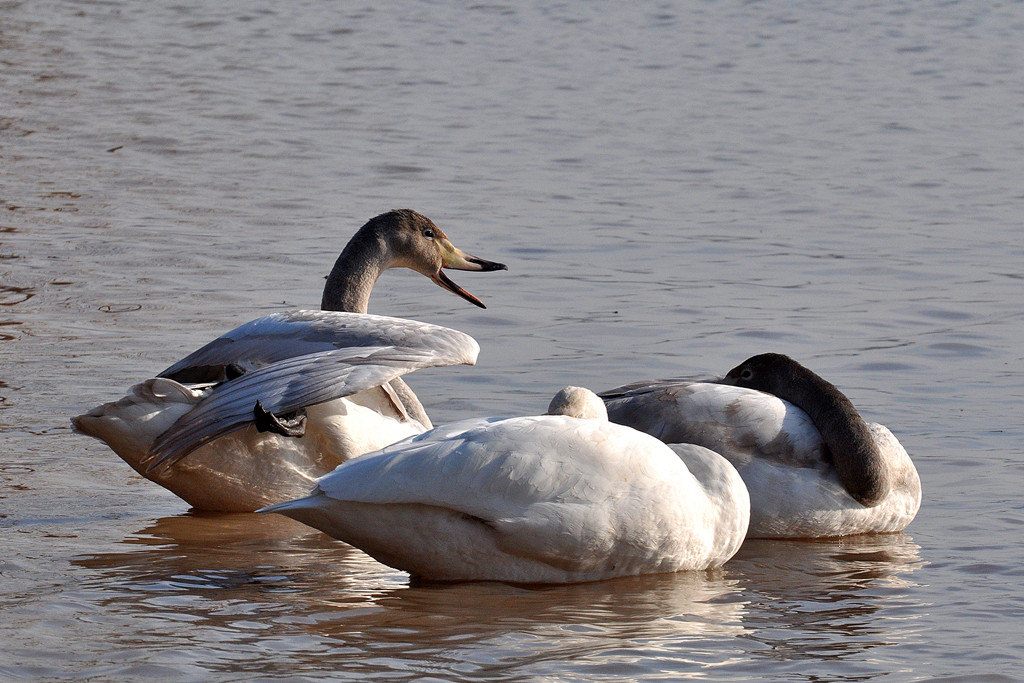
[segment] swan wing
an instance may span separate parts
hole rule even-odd
[[[253,421],[253,409],[258,399],[269,413],[283,413],[358,393],[420,368],[474,363],[479,349],[474,339],[460,332],[430,325],[431,335],[415,340],[416,346],[386,346],[380,345],[337,348],[284,359],[244,374],[220,385],[155,440],[145,461],[148,472],[160,467],[169,467],[192,451],[220,436],[244,427]]]
[[[453,423],[386,447],[371,457],[365,456],[320,478],[317,485],[325,495],[340,500],[379,504],[419,504],[440,507],[492,521],[521,511],[525,507],[540,500],[551,499],[571,487],[573,476],[565,477],[563,471],[568,463],[568,449],[557,450],[559,445],[572,438],[576,425],[568,424],[556,434],[550,423],[567,421],[560,417],[535,416],[512,418],[477,418]]]
[[[389,506],[420,505],[441,509],[476,521],[491,530],[498,547],[511,555],[537,560],[572,572],[592,562],[603,562],[608,553],[635,529],[660,531],[664,525],[650,522],[665,517],[653,507],[678,505],[678,482],[684,477],[692,482],[681,460],[669,448],[648,436],[616,425],[562,416],[535,416],[518,418],[470,420],[417,436],[349,461],[318,480],[318,487],[311,497],[324,496],[339,501]]]
[[[599,397],[607,401],[614,399],[644,395],[663,388],[683,386],[698,383],[716,383],[722,378],[698,377],[678,378],[637,381],[598,393]]]
[[[601,394],[605,400],[610,420],[648,433],[667,443],[691,443],[701,445],[723,455],[738,466],[755,457],[801,467],[818,467],[826,460],[820,435],[805,412],[793,405],[774,396],[755,390],[709,382],[687,382],[657,381],[645,384],[639,383]]]
[[[429,343],[445,328],[413,320],[367,314],[329,311],[295,310],[268,315],[241,325],[202,347],[161,372],[159,376],[185,383],[223,382],[226,378],[225,369],[231,364],[244,371],[250,371],[288,358],[347,347],[372,346],[416,347]]]

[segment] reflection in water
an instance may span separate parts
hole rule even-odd
[[[291,585],[291,576],[313,573],[327,566],[342,579],[356,581],[375,563],[360,552],[290,520],[276,516],[248,514],[212,514],[195,512],[186,515],[162,518],[124,540],[126,551],[82,556],[74,564],[89,568],[106,570],[100,575],[99,582],[116,575],[121,586],[132,590],[141,588],[147,592],[218,589],[249,590],[259,594],[263,583],[287,582],[296,592],[313,586]]]
[[[295,3],[286,11],[243,3],[0,2],[3,104],[0,108],[0,461],[0,680],[232,680],[279,678],[608,679],[821,680],[1020,674],[1020,550],[1021,396],[1020,110],[1021,3],[902,3],[889,14],[876,3],[657,3],[637,11],[637,3],[419,3],[400,13],[369,3]],[[443,323],[472,334],[483,348],[480,367],[418,373],[412,381],[437,421],[535,411],[562,384],[614,387],[626,381],[714,372],[760,348],[817,361],[870,414],[900,428],[926,482],[927,509],[905,535],[821,542],[752,542],[721,571],[532,590],[499,584],[424,586],[285,518],[184,516],[140,523],[182,505],[129,472],[107,448],[68,433],[67,418],[179,357],[209,332],[233,328],[245,311],[315,306],[342,235],[337,226],[395,205],[418,207],[508,254],[510,280],[478,282],[491,308],[471,311],[400,277],[383,287],[374,311]]]
[[[236,672],[250,665],[234,661],[249,646],[275,649],[275,665],[253,661],[250,670],[269,673],[268,665],[292,672],[331,669],[366,674],[411,670],[452,674],[469,669],[499,671],[505,667],[535,665],[602,651],[602,668],[621,658],[606,653],[622,647],[621,666],[631,666],[642,648],[677,647],[688,641],[701,650],[708,638],[726,642],[742,631],[736,582],[725,573],[686,573],[557,587],[527,587],[498,584],[410,584],[407,576],[376,563],[362,553],[284,518],[239,514],[163,518],[124,541],[125,551],[77,557],[74,564],[92,570],[84,587],[96,594],[105,614],[122,614],[134,627],[118,637],[125,649],[144,647],[152,657],[169,657],[186,642],[200,649],[205,668],[218,668],[220,660],[232,660],[228,669]]]
[[[806,660],[843,659],[881,646],[898,644],[915,635],[908,623],[916,606],[907,597],[916,585],[908,576],[924,564],[920,558],[920,547],[904,534],[886,534],[811,541],[748,541],[730,565],[744,574],[744,596],[748,601],[743,620],[747,628],[744,636],[758,645],[751,652],[764,660],[795,662]]]
[[[296,673],[328,670],[356,675],[431,675],[543,673],[548,665],[574,660],[576,673],[596,675],[641,676],[668,663],[679,672],[724,665],[745,651],[749,667],[764,659],[794,663],[807,658],[841,657],[906,638],[893,603],[903,599],[908,574],[921,565],[918,547],[902,534],[816,543],[753,541],[724,570],[639,577],[580,585],[524,587],[493,583],[461,584],[410,584],[407,576],[379,564],[358,551],[285,518],[254,515],[194,515],[164,518],[124,540],[123,551],[78,557],[74,564],[92,570],[84,586],[109,615],[118,614],[133,628],[117,637],[126,652],[143,647],[149,661],[162,661],[184,674],[190,665],[208,670]],[[273,662],[241,655],[273,649]],[[187,667],[175,652],[186,644],[191,650]],[[884,602],[887,620],[875,619]]]

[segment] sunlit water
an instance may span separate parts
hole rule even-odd
[[[66,2],[0,2],[0,679],[217,680],[340,678],[594,679],[1016,680],[1024,665],[1019,629],[1024,613],[1022,459],[1024,199],[1024,5],[1017,3],[699,3],[585,4]],[[137,476],[102,444],[70,433],[69,417],[121,393],[232,326],[277,309],[318,306],[323,279],[346,240],[368,217],[402,205],[432,216],[461,248],[509,264],[509,273],[454,275],[490,307],[481,312],[410,272],[386,273],[370,305],[373,311],[449,325],[477,337],[483,350],[477,367],[424,370],[409,378],[437,424],[470,415],[539,413],[555,390],[569,382],[601,389],[644,378],[720,374],[754,352],[788,352],[844,388],[869,419],[887,423],[911,452],[923,478],[925,505],[905,534],[816,542],[750,542],[721,570],[560,587],[410,585],[408,577],[286,519],[192,514],[181,500]]]

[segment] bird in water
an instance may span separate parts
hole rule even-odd
[[[718,454],[696,445],[668,446],[645,433],[609,422],[602,401],[591,391],[570,386],[553,398],[547,414],[523,417],[469,419],[435,429],[349,461],[321,478],[310,495],[259,510],[284,514],[363,550],[379,561],[421,579],[443,581],[501,581],[517,583],[571,583],[642,574],[704,569],[721,566],[740,548],[750,516],[747,491],[734,467]]]
[[[507,269],[505,265],[475,257],[455,247],[431,219],[408,209],[391,211],[371,219],[351,238],[328,275],[320,311],[293,311],[262,317],[230,331],[145,382],[135,385],[123,399],[100,406],[71,420],[76,431],[102,440],[139,473],[173,492],[199,510],[248,511],[307,492],[315,479],[346,460],[432,427],[419,399],[399,376],[421,367],[474,363],[479,347],[467,334],[415,321],[366,314],[375,281],[389,268],[406,267],[421,273],[445,289],[482,308],[483,302],[455,283],[441,270],[491,271]]]
[[[705,446],[724,456],[737,468],[751,495],[751,516],[748,537],[826,537],[903,530],[914,518],[921,504],[921,483],[915,467],[903,446],[885,426],[866,422],[841,390],[786,355],[770,353],[750,357],[718,381],[665,380],[635,383],[601,393],[612,421],[642,430],[668,443],[693,443]]]

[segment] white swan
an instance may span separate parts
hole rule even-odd
[[[721,383],[681,381],[640,382],[602,393],[612,421],[642,430],[668,443],[696,443],[722,454],[738,469],[751,495],[751,518],[748,537],[825,537],[902,530],[913,520],[921,504],[920,478],[907,452],[889,430],[880,424],[867,424],[846,397],[837,388],[797,362],[780,354],[763,354],[749,359],[728,373]]]
[[[598,580],[620,576],[718,567],[739,549],[749,520],[749,498],[739,475],[727,461],[703,447],[688,445],[671,448],[641,432],[608,422],[601,401],[589,390],[571,389],[553,401],[550,409],[567,413],[503,419],[484,418],[461,421],[400,442],[345,463],[320,479],[310,496],[261,509],[287,515],[357,547],[384,563],[428,580],[492,580],[527,583],[559,583]]]
[[[122,400],[100,406],[72,420],[76,431],[103,440],[139,473],[167,488],[199,510],[246,511],[305,493],[316,478],[345,460],[432,427],[420,402],[398,375],[422,367],[475,362],[478,347],[471,338],[451,330],[412,321],[365,315],[371,290],[384,269],[407,266],[478,306],[483,304],[444,275],[442,268],[483,271],[505,269],[505,265],[476,258],[456,248],[430,219],[410,210],[395,210],[372,219],[351,238],[328,277],[321,305],[325,311],[350,311],[348,315],[302,311],[267,316],[241,326],[179,361],[155,378],[134,386]],[[284,436],[303,432],[303,425],[290,429],[272,414],[305,410],[303,438]],[[225,406],[228,397],[241,395],[239,387],[246,387],[249,406],[232,405],[232,419],[210,406]],[[259,426],[278,433],[262,432],[254,424],[256,399],[267,409]],[[293,398],[283,402],[272,397],[290,382]],[[328,350],[328,357],[307,358]]]

